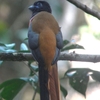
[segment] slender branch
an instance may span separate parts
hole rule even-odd
[[[100,21],[100,15],[99,11],[93,10],[95,9],[89,9],[91,8],[87,7],[88,6],[83,4],[77,0],[66,0],[68,1],[76,6],[85,12],[99,19]]]
[[[31,54],[32,53],[0,53],[0,60],[3,61],[26,61],[33,60],[33,58]]]
[[[32,100],[35,100],[36,94],[37,93],[35,89],[34,94]]]
[[[75,61],[88,62],[94,62],[92,63],[100,62],[100,55],[95,55],[83,54],[69,53],[62,53],[60,56],[59,60],[64,60]]]
[[[92,55],[84,54],[70,53],[61,53],[59,59],[60,60],[64,60],[75,61],[79,61],[83,62],[81,61],[86,62],[94,62],[92,63],[100,62],[100,55]],[[5,61],[25,61],[34,60],[31,53],[0,53],[0,60]]]

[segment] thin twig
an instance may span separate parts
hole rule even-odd
[[[99,19],[100,21],[100,13],[97,11],[93,9],[91,9],[86,5],[83,4],[77,0],[66,0],[68,1],[76,6],[85,12]]]
[[[35,89],[34,94],[32,100],[35,100],[36,94],[37,93]]]

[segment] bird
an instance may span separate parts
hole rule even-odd
[[[30,7],[29,5],[29,9],[32,13],[32,15],[29,21],[28,36],[28,41],[29,47],[33,56],[34,59],[38,62],[39,70],[39,77],[40,95],[40,100],[60,100],[60,89],[58,76],[57,61],[58,61],[61,50],[63,47],[63,39],[61,29],[58,24],[58,23],[52,14],[52,11],[50,6],[48,2],[44,1],[35,1]]]

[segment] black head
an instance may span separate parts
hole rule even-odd
[[[46,11],[50,13],[51,13],[51,8],[49,4],[45,1],[38,1],[33,4],[34,5],[29,6],[29,9],[32,11],[33,15],[37,13],[42,11]]]

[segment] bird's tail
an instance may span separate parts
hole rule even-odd
[[[49,71],[45,69],[43,65],[39,65],[39,76],[40,90],[40,100],[60,100],[60,87],[59,83],[58,76],[57,64],[53,65],[51,70],[49,70]]]
[[[49,92],[50,100],[60,100],[60,88],[58,76],[57,64],[55,64],[54,66],[53,64],[51,71],[48,72],[48,84]]]
[[[49,97],[48,84],[48,71],[44,69],[44,65],[40,64],[39,65],[39,78],[40,92],[40,100],[50,100]]]

